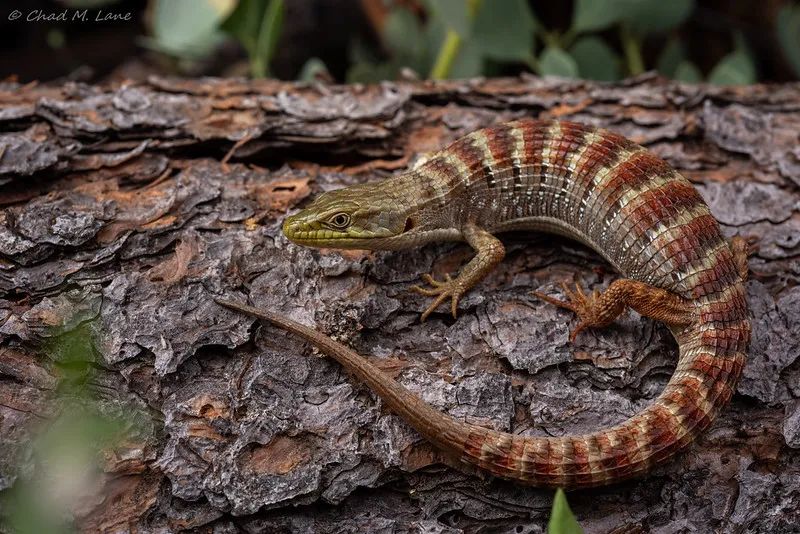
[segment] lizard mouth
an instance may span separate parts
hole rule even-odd
[[[378,228],[374,229],[364,229],[356,227],[351,227],[344,229],[331,228],[316,220],[304,220],[301,213],[286,218],[282,226],[283,233],[290,241],[301,245],[319,247],[329,246],[337,248],[365,248],[366,240],[380,240],[395,236],[389,229]]]

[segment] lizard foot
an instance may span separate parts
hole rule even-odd
[[[465,291],[458,279],[453,279],[449,274],[445,274],[445,281],[438,281],[428,274],[423,274],[422,279],[432,287],[427,288],[418,286],[413,286],[410,290],[425,296],[434,296],[436,297],[429,307],[422,313],[421,320],[424,321],[441,304],[451,297],[451,312],[454,318],[457,316],[457,305],[459,300]]]
[[[579,323],[570,333],[570,340],[573,344],[578,334],[586,328],[598,326],[605,326],[606,322],[597,317],[596,306],[600,298],[600,293],[597,289],[587,295],[577,282],[574,290],[570,290],[566,283],[562,283],[561,285],[567,300],[562,300],[549,296],[537,291],[530,292],[531,294],[544,301],[562,308],[568,309],[578,315]]]

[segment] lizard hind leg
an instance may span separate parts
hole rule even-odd
[[[681,327],[690,324],[693,320],[692,306],[681,297],[666,290],[637,281],[628,279],[615,280],[605,291],[595,290],[588,295],[577,283],[574,291],[561,284],[567,300],[559,300],[537,291],[531,292],[534,296],[554,305],[571,310],[578,316],[579,323],[571,332],[569,341],[574,342],[578,334],[586,328],[601,328],[610,324],[629,307],[646,317],[661,321],[670,326]]]

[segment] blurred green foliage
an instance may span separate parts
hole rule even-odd
[[[237,0],[151,0],[149,8],[151,17],[151,35],[142,41],[146,46],[169,55],[188,60],[198,59],[206,56],[225,38],[219,27],[227,16],[233,11],[237,4]]]
[[[187,65],[205,57],[228,36],[235,38],[245,50],[249,59],[251,77],[260,78],[269,76],[269,64],[274,54],[283,24],[286,0],[151,0],[149,8],[151,15],[151,35],[141,40],[145,46],[175,58]]]
[[[404,7],[396,6],[388,14],[381,42],[391,57],[385,61],[378,60],[376,52],[357,42],[350,57],[352,65],[347,74],[347,82],[370,82],[397,78],[404,67],[433,79],[450,78],[462,78],[493,74],[493,67],[503,63],[531,63],[534,59],[534,37],[538,23],[526,0],[424,0],[428,19],[424,24]]]
[[[433,78],[457,78],[496,74],[504,64],[522,63],[538,74],[610,81],[656,68],[665,75],[682,81],[695,82],[704,80],[700,70],[687,56],[685,48],[676,37],[668,40],[656,65],[644,64],[642,49],[646,38],[669,33],[684,22],[695,7],[695,0],[575,0],[571,24],[566,30],[549,29],[540,24],[526,0],[506,0],[482,1],[476,10],[474,2],[454,0],[425,0],[428,20],[423,24],[400,4],[392,9],[381,42],[391,58],[386,61],[376,61],[360,47],[356,47],[347,81],[373,81],[396,77],[404,66]],[[707,82],[723,84],[743,84],[756,82],[754,58],[740,37],[734,51],[723,59],[709,74]],[[453,50],[452,34],[460,39],[461,46]],[[439,60],[443,55],[449,59],[443,63]]]
[[[42,347],[59,379],[53,398],[53,416],[42,422],[40,429],[32,429],[36,436],[29,444],[18,451],[20,470],[13,486],[0,494],[0,531],[20,534],[63,533],[73,532],[72,513],[89,502],[96,502],[103,485],[103,473],[98,460],[102,451],[113,448],[142,429],[140,422],[149,416],[127,408],[122,412],[116,403],[105,403],[93,393],[92,383],[96,374],[96,355],[92,322],[80,322],[75,328],[56,334]]]
[[[251,75],[255,78],[262,78],[269,75],[269,64],[275,52],[282,28],[285,9],[284,0],[239,0],[237,7],[226,21],[221,26],[223,30],[237,39],[249,55]]]
[[[800,77],[800,4],[783,5],[776,20],[776,32],[785,56],[790,64],[796,76]]]
[[[495,75],[527,69],[539,74],[612,81],[654,69],[668,77],[687,82],[706,81],[717,84],[750,84],[759,79],[754,56],[742,35],[731,33],[731,51],[704,75],[692,58],[678,31],[697,7],[696,0],[572,0],[572,17],[567,28],[546,28],[534,13],[538,2],[525,0],[419,0],[415,1],[380,0],[389,10],[381,26],[379,49],[355,38],[349,56],[348,82],[373,82],[408,75],[437,79]],[[286,0],[150,0],[151,35],[146,42],[150,47],[183,60],[192,60],[207,54],[226,34],[235,38],[247,52],[252,77],[268,76],[285,22]],[[775,32],[788,65],[800,76],[800,4],[784,4],[775,23]],[[325,71],[325,64],[313,57],[300,70],[299,79],[309,80]],[[652,43],[660,43],[657,55],[652,54]],[[642,53],[647,42],[649,54]],[[649,64],[644,57],[654,58]],[[416,4],[419,10],[407,7]]]

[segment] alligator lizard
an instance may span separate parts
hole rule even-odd
[[[219,303],[268,320],[312,342],[372,388],[387,404],[428,440],[450,456],[500,477],[535,486],[572,488],[604,485],[640,475],[686,446],[710,424],[732,395],[746,359],[751,329],[743,284],[747,274],[747,245],[741,237],[726,241],[709,209],[691,183],[662,160],[626,138],[606,130],[564,121],[521,120],[478,130],[458,140],[413,169],[383,181],[356,185],[322,194],[305,209],[285,220],[282,230],[291,241],[307,246],[360,249],[402,249],[442,240],[466,241],[477,253],[455,278],[440,280],[424,275],[427,286],[412,289],[435,299],[422,315],[423,320],[448,299],[455,317],[459,298],[487,275],[504,257],[504,246],[494,235],[500,231],[524,229],[546,231],[573,238],[600,253],[622,276],[602,292],[564,288],[566,301],[535,292],[537,297],[573,311],[580,320],[570,335],[572,340],[583,328],[606,326],[627,308],[667,324],[679,345],[677,368],[660,396],[649,406],[619,425],[587,435],[539,437],[503,433],[460,421],[435,410],[357,353],[313,330],[279,315],[220,299]]]

